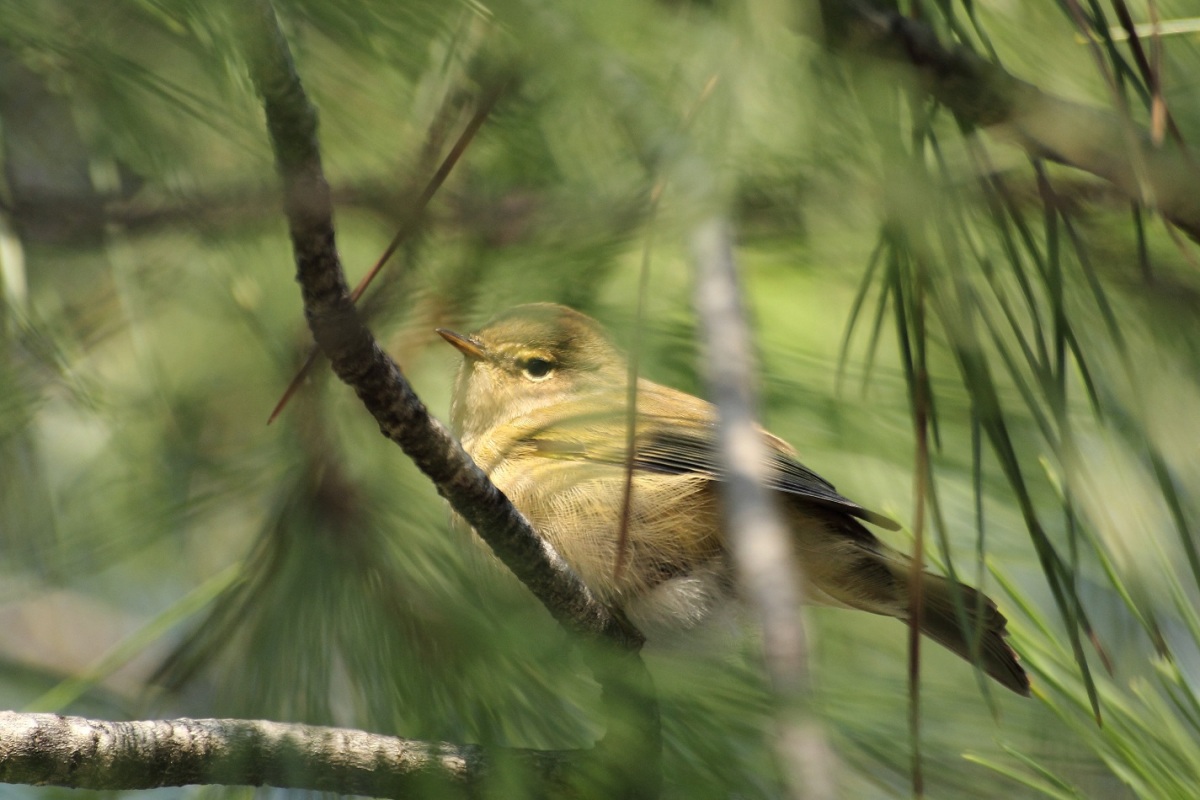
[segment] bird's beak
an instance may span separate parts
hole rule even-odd
[[[478,360],[486,357],[486,350],[482,343],[476,338],[460,334],[444,328],[439,328],[435,331],[468,358]]]

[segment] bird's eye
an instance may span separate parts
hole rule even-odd
[[[550,376],[554,369],[554,365],[551,361],[541,358],[536,357],[525,360],[522,366],[523,375],[530,380],[535,382],[544,380]]]

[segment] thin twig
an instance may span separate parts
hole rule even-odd
[[[455,144],[447,154],[407,213],[397,231],[383,252],[351,292],[351,300],[356,303],[401,244],[416,228],[429,202],[443,184],[506,89],[510,81],[511,75],[495,84],[481,99],[474,114],[463,130]],[[320,351],[315,345],[310,350],[304,362],[290,382],[268,418],[267,425],[271,424],[284,409],[307,375]]]
[[[927,365],[925,361],[925,270],[918,259],[914,290],[914,335],[917,359],[914,383],[912,389],[914,435],[916,446],[914,481],[914,518],[913,525],[914,547],[909,578],[908,677],[909,685],[909,729],[912,749],[911,770],[911,783],[914,797],[919,798],[924,796],[924,780],[920,742],[921,702],[920,684],[921,664],[921,630],[923,609],[925,515],[929,486],[930,465],[929,454],[929,415],[930,403]]]
[[[627,560],[629,531],[632,509],[633,480],[636,452],[638,382],[640,371],[640,355],[644,322],[645,300],[648,292],[653,236],[659,206],[667,184],[667,177],[659,177],[653,185],[650,193],[646,224],[647,233],[643,245],[638,284],[638,295],[632,340],[635,344],[630,351],[627,376],[626,455],[621,517],[617,541],[617,554],[613,578],[620,579]],[[717,84],[719,76],[714,73],[706,82],[697,98],[683,118],[680,131],[687,132],[700,109],[711,95]]]

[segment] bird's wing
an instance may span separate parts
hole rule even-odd
[[[663,425],[639,437],[634,464],[641,469],[676,474],[691,472],[704,473],[716,480],[722,479],[723,475],[716,449],[714,429],[689,429],[677,425],[669,427]],[[895,521],[861,506],[838,493],[830,483],[800,463],[787,445],[764,431],[762,435],[767,448],[770,469],[766,484],[770,488],[821,506],[845,513],[889,530],[898,530],[900,526]]]
[[[716,414],[712,405],[693,396],[643,380],[639,385],[638,412],[634,468],[667,474],[702,474],[721,481],[723,474],[716,446]],[[624,412],[584,413],[573,414],[565,404],[562,415],[551,425],[530,429],[525,439],[537,455],[622,465],[626,462]],[[767,484],[770,488],[832,510],[841,512],[889,530],[899,530],[895,521],[861,506],[838,493],[830,483],[800,463],[794,450],[785,442],[763,430],[761,434],[768,451],[770,471]],[[612,409],[614,404],[590,404]],[[615,437],[610,434],[615,430],[622,432]]]

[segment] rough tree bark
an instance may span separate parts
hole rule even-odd
[[[136,790],[202,784],[229,784],[294,788],[383,797],[401,797],[439,785],[472,789],[484,784],[499,757],[528,767],[549,789],[565,776],[572,752],[509,750],[500,755],[472,746],[422,742],[346,729],[246,720],[191,719],[115,722],[54,715],[0,712],[0,782],[92,789]]]

